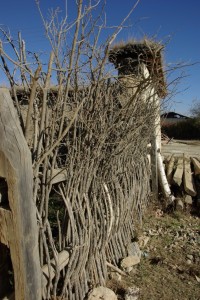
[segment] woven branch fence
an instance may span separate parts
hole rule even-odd
[[[67,102],[66,112],[69,116],[68,123],[75,112],[77,115],[67,134],[60,142],[58,147],[46,157],[39,169],[41,176],[37,191],[36,201],[38,209],[40,257],[41,265],[48,264],[50,269],[50,259],[54,258],[56,271],[53,278],[47,278],[47,288],[44,292],[44,299],[49,299],[50,295],[60,295],[65,299],[83,299],[91,287],[99,284],[105,285],[107,277],[107,262],[117,265],[121,259],[127,255],[126,245],[134,238],[135,223],[142,217],[142,211],[146,205],[150,194],[149,180],[150,168],[147,158],[147,147],[152,131],[155,110],[151,104],[141,99],[141,95],[133,97],[121,90],[119,83],[111,87],[104,82],[100,85],[92,86],[88,89],[72,93]],[[43,145],[46,154],[51,146],[51,141],[56,139],[59,133],[60,112],[57,108],[59,94],[49,93],[48,98],[51,106],[46,108],[45,121],[47,125],[44,130]],[[65,268],[60,270],[57,254],[65,250],[70,258]],[[60,170],[60,174],[65,173],[66,179],[61,182],[56,181],[55,169]],[[118,99],[119,95],[127,100],[123,108]]]
[[[118,265],[121,259],[127,255],[127,246],[134,237],[135,224],[140,221],[150,194],[150,165],[147,158],[148,150],[147,145],[150,140],[154,126],[155,114],[155,107],[149,96],[145,98],[143,94],[147,96],[146,81],[144,91],[138,92],[138,82],[129,92],[124,83],[117,82],[111,85],[106,82],[75,91],[70,91],[64,106],[65,119],[63,127],[68,129],[64,137],[59,134],[63,113],[60,108],[63,103],[63,94],[51,89],[42,93],[40,89],[36,90],[34,111],[31,125],[28,132],[27,139],[32,155],[33,164],[34,186],[33,196],[37,209],[37,218],[39,233],[39,245],[40,263],[43,274],[43,299],[52,299],[59,296],[63,299],[84,299],[91,287],[98,285],[105,285],[107,278],[107,263]],[[26,119],[28,109],[27,100],[31,96],[25,91],[15,89],[19,101],[22,118]],[[39,129],[43,118],[44,122],[41,137]],[[45,110],[43,104],[45,94],[46,100]],[[41,142],[41,152],[37,152]],[[125,105],[121,104],[123,98]],[[34,144],[36,137],[38,142]]]

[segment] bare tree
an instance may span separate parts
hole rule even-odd
[[[193,117],[200,120],[200,101],[194,101],[194,102],[191,109],[190,110],[191,113]]]

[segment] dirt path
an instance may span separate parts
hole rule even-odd
[[[162,147],[161,151],[162,155],[166,156],[173,153],[177,156],[181,155],[184,153],[189,156],[200,157],[200,141],[189,141],[177,140],[173,140],[166,144],[162,143]]]

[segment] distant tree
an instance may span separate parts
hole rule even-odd
[[[192,107],[190,111],[193,117],[199,119],[200,121],[200,100],[197,101],[196,100]]]

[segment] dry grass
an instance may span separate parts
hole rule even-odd
[[[142,231],[148,232],[149,228],[154,232],[161,232],[157,235],[150,236],[150,240],[143,252],[149,256],[142,258],[141,262],[134,271],[130,278],[127,279],[127,284],[132,283],[140,288],[140,300],[156,300],[160,299],[165,300],[174,299],[181,300],[185,299],[198,300],[200,299],[200,283],[197,281],[200,276],[200,253],[199,249],[200,243],[200,219],[197,217],[191,216],[189,212],[165,214],[162,218],[155,218],[155,208],[148,215],[144,221],[144,226]],[[188,236],[194,234],[197,238],[197,242],[191,243]],[[187,262],[187,255],[193,255],[194,259],[189,265]],[[183,232],[183,240],[180,235],[180,239],[175,239],[178,232]]]
[[[156,217],[158,209],[162,209],[157,201],[150,207],[145,217],[143,225],[137,228],[136,236],[139,237],[146,234],[150,238],[145,248],[141,248],[142,254],[141,262],[129,274],[129,276],[123,276],[121,281],[117,281],[112,279],[108,281],[107,286],[115,292],[120,300],[125,298],[125,293],[128,287],[134,286],[139,287],[140,291],[139,300],[169,300],[173,299],[178,300],[200,300],[200,253],[199,249],[200,243],[200,215],[196,208],[185,209],[184,213],[174,211],[164,213],[162,217]],[[189,265],[187,255],[192,255],[193,259]]]

